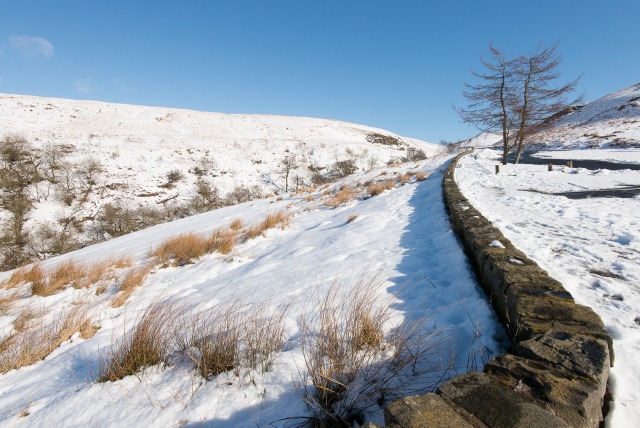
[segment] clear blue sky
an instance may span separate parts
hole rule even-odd
[[[476,130],[460,123],[451,105],[462,105],[463,82],[471,80],[470,69],[478,69],[480,55],[487,52],[488,42],[512,54],[531,52],[541,43],[557,43],[564,56],[562,71],[566,80],[583,73],[580,89],[589,101],[640,81],[640,0],[584,1],[512,1],[272,0],[184,0],[180,1],[106,0],[0,0],[0,92],[183,108],[231,113],[261,113],[331,118],[384,128],[399,134],[435,142],[472,136]]]

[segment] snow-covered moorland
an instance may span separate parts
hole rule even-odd
[[[29,252],[28,260],[50,256],[161,222],[270,194],[277,194],[306,187],[329,178],[336,178],[353,172],[369,170],[398,160],[430,157],[441,151],[439,146],[397,136],[384,130],[332,120],[258,115],[232,115],[155,107],[149,107],[15,95],[0,95],[0,138],[2,146],[0,163],[9,176],[23,176],[20,182],[28,185],[16,190],[18,183],[1,181],[3,194],[21,194],[20,206],[25,208],[18,217],[5,208],[16,205],[15,201],[3,202],[0,211],[0,227],[18,230],[5,240],[17,243],[12,254]],[[25,145],[6,144],[6,139],[15,140],[15,136],[25,141]],[[26,260],[13,260],[4,264],[7,268],[19,265]]]
[[[2,339],[35,337],[47,319],[64,319],[68,311],[81,307],[86,320],[83,330],[59,339],[44,360],[0,374],[0,422],[8,426],[240,426],[294,426],[314,414],[305,403],[318,399],[311,381],[316,366],[304,364],[319,339],[317,316],[333,312],[335,302],[350,302],[355,290],[364,290],[383,315],[381,325],[386,337],[372,334],[354,355],[368,355],[367,366],[350,384],[349,394],[332,404],[337,410],[348,404],[372,421],[382,422],[381,406],[401,393],[415,393],[432,387],[443,379],[479,367],[492,355],[503,351],[503,333],[451,229],[441,196],[443,158],[371,170],[304,193],[248,202],[153,227],[42,262],[40,266],[45,275],[68,262],[88,265],[111,259],[110,265],[95,283],[85,283],[81,277],[74,284],[32,296],[33,285],[15,278],[11,288],[1,290],[2,312],[0,318]],[[201,369],[206,342],[221,332],[201,335],[194,340],[162,330],[146,330],[169,336],[161,362],[114,381],[98,382],[109,378],[108,364],[118,358],[118,345],[127,340],[145,310],[168,299],[174,303],[155,316],[182,331],[196,331],[202,324],[190,317],[186,326],[179,321],[201,308],[208,314],[251,312],[260,316],[243,320],[243,332],[265,334],[264,320],[283,320],[283,333],[273,353],[252,368],[246,357],[251,335],[241,337],[240,352],[219,374]],[[149,254],[169,238],[188,233],[210,234],[221,229],[237,238],[232,247],[194,257],[193,263],[172,263],[172,259],[149,261]],[[383,395],[367,396],[365,379],[396,366],[384,365],[402,353],[402,336],[415,354],[415,334],[403,334],[403,324],[422,336],[422,360],[382,382],[390,389]],[[282,213],[282,224],[255,233],[250,231],[270,213]],[[141,283],[122,299],[129,272],[144,269]],[[337,296],[324,313],[322,303],[327,293]],[[50,288],[54,282],[40,281]]]
[[[581,199],[571,199],[558,193],[640,186],[640,171],[626,170],[590,170],[557,166],[550,172],[545,165],[501,165],[500,173],[496,175],[494,166],[500,163],[496,150],[484,149],[462,158],[455,174],[456,180],[465,196],[517,247],[522,250],[552,276],[562,282],[578,303],[590,306],[600,315],[614,340],[615,364],[611,371],[610,379],[614,400],[607,420],[608,426],[620,427],[635,426],[640,418],[640,396],[637,386],[640,375],[640,291],[640,238],[638,216],[640,209],[640,197],[620,198],[593,197]],[[562,152],[562,157],[571,159],[572,153],[580,153],[585,159],[620,160],[621,151],[599,150],[588,150],[577,152]],[[640,162],[640,151],[626,150],[622,154],[625,161],[636,163]],[[538,155],[552,158],[555,152],[539,152]]]

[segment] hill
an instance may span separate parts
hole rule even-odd
[[[530,148],[569,148],[573,149],[596,148],[623,148],[640,147],[640,83],[634,85],[616,92],[584,105],[571,107],[551,120],[550,127],[532,136],[530,140]]]
[[[163,108],[11,95],[0,95],[0,131],[4,139],[1,151],[4,177],[20,177],[2,181],[3,194],[14,198],[2,202],[3,241],[5,246],[3,267],[12,267],[29,260],[47,257],[163,222],[273,194],[280,194],[312,186],[356,172],[399,161],[424,159],[439,152],[438,146],[398,136],[383,130],[333,120],[259,115],[232,115]]]

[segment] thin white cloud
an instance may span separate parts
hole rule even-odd
[[[76,91],[85,94],[93,92],[98,88],[90,77],[86,77],[76,80],[73,85],[73,86]]]
[[[20,35],[12,35],[9,39],[9,44],[11,48],[19,52],[24,58],[33,59],[48,59],[52,57],[54,53],[54,45],[44,38],[38,36]]]

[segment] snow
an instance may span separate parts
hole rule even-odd
[[[603,198],[569,199],[552,193],[621,187],[625,185],[640,185],[640,172],[629,170],[612,171],[557,167],[550,173],[544,165],[502,165],[500,173],[495,175],[494,165],[500,162],[499,152],[485,149],[462,158],[455,173],[456,180],[466,198],[485,216],[517,247],[534,260],[553,277],[562,282],[578,303],[590,306],[600,315],[614,340],[615,361],[610,380],[614,396],[613,407],[605,422],[612,427],[636,426],[640,415],[640,393],[636,385],[640,379],[640,289],[640,237],[638,215],[640,211],[640,198]],[[625,151],[623,156],[617,150],[592,150],[584,152],[585,157],[598,160],[613,159],[640,162],[638,150]],[[540,156],[553,156],[557,152],[541,152]],[[578,159],[573,151],[569,158]]]
[[[294,215],[286,229],[273,229],[236,247],[231,255],[205,255],[196,264],[162,269],[157,266],[144,284],[133,293],[123,308],[109,306],[110,290],[96,297],[95,288],[67,290],[49,297],[26,297],[15,304],[39,307],[49,313],[60,312],[74,303],[85,302],[92,307],[93,318],[102,327],[93,338],[85,340],[75,336],[41,362],[0,375],[0,423],[4,426],[223,426],[286,426],[285,418],[302,418],[310,416],[296,388],[306,379],[300,340],[300,317],[318,309],[313,296],[321,296],[336,282],[345,294],[359,282],[378,278],[382,283],[379,300],[390,305],[395,323],[425,312],[431,317],[427,327],[446,330],[451,336],[448,350],[458,356],[451,376],[482,365],[490,356],[501,353],[504,334],[450,226],[442,199],[441,182],[446,159],[441,158],[353,175],[331,185],[330,189],[374,179],[383,179],[410,171],[423,171],[430,175],[421,183],[413,177],[409,183],[371,198],[361,197],[333,210],[322,205],[322,187],[310,195],[266,199],[224,208],[143,230],[42,262],[45,269],[71,259],[82,263],[129,255],[139,262],[146,258],[149,250],[166,238],[190,231],[207,232],[227,225],[237,217],[252,225],[269,213],[284,210]],[[139,374],[115,382],[95,383],[101,356],[145,308],[159,298],[175,298],[192,307],[240,299],[273,308],[283,303],[291,305],[287,314],[287,345],[278,353],[271,371],[255,375],[226,373],[205,382],[188,362],[179,359],[165,368],[152,367]],[[381,409],[368,413],[368,419],[382,423]],[[2,316],[6,332],[12,321]],[[358,215],[354,221],[346,221],[351,215]]]
[[[555,121],[550,128],[542,131],[534,135],[529,142],[530,147],[547,148],[617,148],[640,147],[640,82],[627,88],[620,90],[587,104]]]
[[[158,107],[151,107],[6,94],[0,94],[0,139],[13,134],[24,137],[35,147],[43,151],[53,146],[63,147],[68,153],[64,160],[77,165],[89,159],[97,160],[104,170],[99,176],[94,190],[83,203],[64,204],[56,186],[42,184],[41,194],[26,221],[25,229],[33,232],[43,223],[60,229],[58,220],[64,218],[82,219],[85,232],[79,239],[84,243],[89,242],[88,233],[93,227],[92,222],[104,205],[121,202],[129,208],[185,205],[196,193],[196,183],[201,179],[218,189],[222,197],[238,186],[259,186],[265,194],[285,192],[285,181],[282,175],[282,162],[285,156],[296,156],[296,166],[290,171],[290,183],[298,176],[301,188],[311,184],[309,166],[329,169],[338,160],[352,159],[360,170],[383,165],[393,158],[401,158],[407,155],[407,148],[421,149],[429,158],[441,152],[442,147],[409,138],[404,138],[380,129],[333,120],[299,117],[213,113]],[[370,132],[397,138],[400,144],[396,146],[372,143],[366,139]],[[167,173],[178,170],[185,178],[174,188],[167,188]]]

